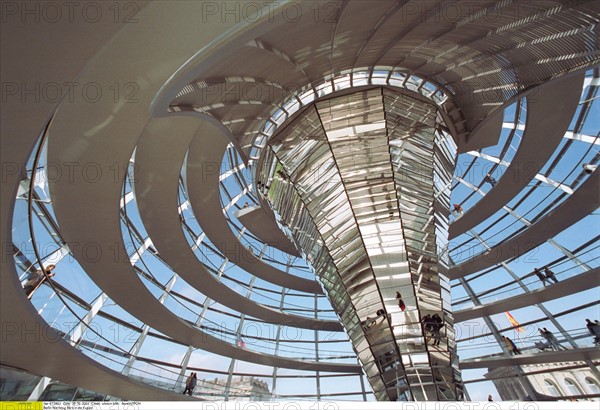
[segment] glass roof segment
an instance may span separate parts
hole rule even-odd
[[[332,93],[349,89],[355,87],[374,85],[384,85],[401,89],[409,89],[432,100],[447,112],[452,111],[455,118],[464,118],[461,108],[453,101],[448,90],[444,87],[430,79],[425,79],[397,70],[389,66],[380,66],[373,68],[359,67],[344,71],[335,75],[329,76],[321,81],[308,84],[288,98],[279,108],[274,109],[271,117],[264,120],[261,129],[258,133],[251,133],[243,136],[243,147],[252,146],[250,154],[251,161],[258,159],[267,139],[273,135],[278,127],[288,118],[314,102],[316,98],[322,98]],[[420,83],[421,87],[415,86]]]
[[[530,184],[494,215],[477,226],[474,231],[491,244],[497,244],[517,234],[567,200],[584,179],[585,173],[582,168],[584,163],[595,164],[600,160],[592,138],[587,142],[573,140],[571,136],[580,133],[583,128],[598,128],[598,116],[590,115],[596,102],[598,69],[587,70],[578,108],[567,132],[552,156]],[[465,179],[457,178],[458,189],[453,189],[452,194],[453,202],[459,203],[467,210],[477,202],[469,199],[472,195],[484,196],[490,186],[480,181],[487,172],[497,166],[501,169],[510,165],[510,157],[499,158],[476,152],[470,152],[459,156],[459,163],[465,163],[467,156],[476,156],[481,165],[471,174],[465,175]],[[450,251],[454,262],[458,264],[484,249],[471,232],[466,232],[453,239],[453,247]],[[507,122],[508,107],[505,112],[504,129],[510,128],[514,130],[516,122]],[[525,129],[522,119],[518,119],[520,130]],[[525,99],[514,104],[521,104],[522,109],[525,105]],[[514,150],[505,145],[504,151],[510,152]]]
[[[590,346],[583,327],[586,318],[598,316],[598,291],[594,284],[589,290],[570,293],[565,290],[564,296],[533,305],[530,298],[534,292],[546,291],[547,285],[536,276],[532,269],[548,267],[554,273],[562,288],[566,289],[569,280],[588,273],[599,266],[597,230],[589,228],[598,226],[597,214],[592,213],[531,251],[480,272],[475,272],[466,279],[453,285],[456,309],[462,312],[480,304],[494,306],[512,297],[520,297],[523,301],[519,308],[511,312],[527,333],[521,334],[499,314],[492,317],[498,325],[483,332],[471,332],[459,342],[459,348],[466,358],[484,355],[486,349],[503,350],[502,343],[489,337],[503,334],[519,340],[520,350],[536,355],[535,342],[543,342],[537,328],[547,327],[572,351]],[[599,130],[597,116],[591,114],[597,91],[597,70],[589,70],[584,84],[578,109],[564,138],[546,164],[526,188],[494,215],[471,231],[458,238],[452,252],[452,259],[456,262],[468,259],[481,250],[485,250],[527,229],[562,203],[569,201],[571,196],[588,177],[582,163],[598,164],[598,154],[594,144],[598,137],[576,139],[573,135],[580,135],[583,128]],[[482,175],[478,174],[456,179],[465,188],[453,190],[453,202],[461,201],[463,191],[484,195],[484,191],[476,186]],[[490,168],[494,162],[504,168],[509,162],[485,154],[472,152],[465,154],[488,161]],[[467,370],[462,373],[468,381],[476,376],[476,371]],[[578,363],[597,372],[597,367],[592,361]],[[473,247],[471,252],[465,252],[465,245]],[[475,320],[465,324],[471,329]],[[471,289],[473,295],[468,294],[467,288]]]
[[[35,292],[31,300],[43,319],[59,332],[78,349],[102,365],[121,373],[167,390],[179,389],[190,369],[202,371],[210,381],[227,374],[237,377],[250,375],[267,379],[270,386],[274,383],[273,367],[262,373],[257,364],[237,360],[241,364],[223,372],[216,363],[236,361],[230,358],[203,351],[201,366],[192,365],[195,349],[178,342],[142,323],[113,302],[97,288],[80,266],[71,259],[68,246],[62,239],[52,212],[52,202],[47,192],[46,164],[41,162],[34,188],[32,224],[37,239],[56,244],[38,249],[45,264],[56,263],[58,274],[50,287],[47,283]],[[195,327],[232,345],[239,344],[242,339],[247,349],[304,361],[355,363],[356,359],[350,347],[347,336],[339,332],[324,332],[295,328],[292,323],[281,325],[271,324],[242,315],[205,297],[182,280],[161,258],[147,234],[138,212],[133,192],[135,159],[132,159],[121,199],[121,229],[128,253],[127,257],[143,284],[167,309]],[[273,287],[260,289],[254,287],[254,278],[247,274],[243,282],[231,269],[237,266],[229,264],[212,245],[195,222],[185,195],[180,191],[179,211],[184,231],[188,238],[190,247],[198,251],[199,258],[214,275],[236,287],[249,299],[255,299],[255,293],[274,293]],[[273,308],[312,317],[322,312],[331,317],[331,308],[324,296],[308,295],[276,287],[277,298],[259,299],[258,302],[271,304]],[[15,214],[15,223],[22,224],[23,242],[15,244],[15,261],[24,281],[28,272],[35,268],[33,251],[28,245],[27,208],[28,189],[21,192],[23,209]],[[323,396],[342,397],[358,394],[355,383]],[[214,393],[213,399],[222,399],[231,393],[235,395],[236,388],[228,383],[226,388]],[[340,378],[359,379],[360,374],[337,374]],[[313,384],[319,376],[317,371],[308,376]],[[311,299],[312,308],[307,307],[306,297]],[[292,265],[291,258],[287,265],[288,272]],[[293,377],[305,377],[296,372]],[[295,397],[291,394],[282,397]]]

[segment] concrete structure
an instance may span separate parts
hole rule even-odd
[[[207,400],[217,400],[227,395],[229,401],[270,401],[272,397],[267,383],[257,378],[240,376],[234,378],[228,383],[227,379],[199,380],[198,384],[194,392],[194,396]]]
[[[583,362],[558,362],[549,364],[526,365],[521,368],[526,374],[525,383],[529,383],[531,389],[535,390],[539,395],[538,400],[559,400],[574,399],[578,401],[587,400],[600,401],[600,382]],[[499,367],[489,372],[484,376],[492,380],[502,400],[511,401],[531,400],[516,373],[510,368]]]
[[[35,400],[53,380],[113,397],[135,400],[179,400],[186,375],[195,370],[204,380],[227,378],[222,397],[228,400],[234,378],[242,375],[270,381],[273,399],[426,400],[462,400],[472,369],[487,365],[535,364],[534,355],[511,356],[500,335],[516,327],[501,328],[494,316],[510,307],[523,323],[550,328],[569,349],[545,355],[550,361],[582,360],[597,378],[598,351],[588,343],[584,318],[597,319],[598,249],[596,233],[586,227],[597,225],[599,171],[585,172],[581,165],[600,163],[597,121],[600,5],[597,1],[540,0],[535,2],[410,0],[292,1],[270,2],[157,1],[52,3],[15,1],[1,3],[1,174],[0,364],[42,377],[29,394]],[[25,282],[51,263],[57,267],[29,297],[22,291]],[[533,267],[552,269],[557,282],[541,283],[533,275]],[[494,339],[475,354],[467,343],[484,339],[487,331]],[[487,327],[485,332],[466,334],[473,322]],[[439,314],[439,330],[423,318]],[[455,202],[464,212],[450,212]]]

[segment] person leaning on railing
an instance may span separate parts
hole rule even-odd
[[[590,319],[586,319],[587,324],[586,325],[587,328],[589,333],[594,337],[594,344],[598,346],[599,344],[600,346],[600,322],[596,319],[593,323]]]
[[[29,299],[31,298],[33,294],[41,285],[46,279],[54,276],[55,274],[50,272],[55,268],[55,264],[50,264],[44,269],[45,273],[40,269],[30,272],[27,278],[28,280],[24,285],[24,289]]]

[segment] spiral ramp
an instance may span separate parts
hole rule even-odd
[[[215,2],[133,2],[117,16],[108,4],[94,3],[104,17],[90,23],[88,15],[37,21],[22,14],[23,2],[6,9],[1,29],[3,99],[0,125],[2,169],[1,366],[39,376],[41,388],[52,380],[127,400],[180,400],[186,375],[196,370],[207,379],[223,377],[228,381],[222,392],[195,398],[235,399],[234,378],[246,375],[269,381],[273,400],[294,397],[291,380],[303,378],[301,397],[323,400],[461,400],[462,388],[452,397],[441,384],[468,386],[468,371],[479,368],[579,361],[595,369],[600,353],[577,338],[552,301],[572,297],[574,312],[592,316],[598,299],[597,229],[585,229],[598,221],[598,172],[582,172],[582,163],[598,164],[598,124],[593,122],[598,81],[600,5],[594,1],[480,2],[476,11],[466,2],[455,2],[452,10],[442,1],[280,2],[266,9],[237,9],[237,18],[224,16]],[[414,294],[405,298],[418,323],[425,311],[438,311],[458,326],[470,319],[486,325],[498,341],[489,357],[471,349],[465,337],[444,334],[446,348],[456,345],[458,355],[435,352],[422,333],[413,345],[400,343],[395,298],[385,292],[400,283],[382,258],[363,259],[347,271],[379,290],[370,308],[392,312],[382,340],[356,334],[362,313],[350,314],[345,307],[364,303],[362,291],[347,287],[348,303],[336,299],[346,278],[338,264],[339,287],[328,284],[298,233],[298,221],[287,219],[279,208],[268,225],[286,235],[286,245],[269,244],[243,225],[244,202],[267,209],[273,202],[258,165],[294,121],[301,122],[315,106],[320,107],[321,123],[326,124],[322,107],[360,92],[367,93],[398,93],[398,111],[387,110],[388,138],[402,140],[399,123],[418,135],[402,118],[424,124],[422,106],[435,108],[437,128],[453,152],[454,174],[420,215],[421,196],[398,182],[406,174],[397,163],[412,164],[420,155],[406,144],[399,155],[390,144],[390,178],[395,178],[405,245],[417,238],[406,233],[412,222],[434,236],[438,254],[403,255]],[[497,316],[510,308],[559,333],[570,348],[564,352],[509,356],[498,335]],[[464,372],[430,372],[436,394],[415,394],[416,379],[398,377],[398,371],[420,367],[413,349],[422,349],[429,357],[456,363]],[[381,212],[375,192],[379,183],[368,177],[370,201],[349,195],[359,232],[365,233],[364,219]],[[55,262],[57,274],[27,299],[22,284],[28,272]],[[549,266],[560,278],[555,288],[540,289],[530,272],[537,267]],[[452,291],[453,303],[445,300],[434,309],[418,298]],[[307,227],[321,218],[313,207],[302,219]],[[126,328],[131,340],[113,336],[114,324]],[[496,186],[485,185],[483,168],[497,176]],[[466,212],[449,216],[448,207],[456,201]],[[307,205],[319,203],[307,192],[299,193]],[[393,363],[382,363],[384,351],[393,351]],[[340,159],[343,148],[332,145],[333,158]],[[530,256],[540,248],[535,264]]]

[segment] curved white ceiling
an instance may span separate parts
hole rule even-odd
[[[120,225],[120,199],[129,160],[137,147],[143,180],[135,187],[142,218],[159,250],[194,288],[207,288],[206,294],[239,312],[273,323],[295,322],[297,327],[340,330],[339,323],[298,317],[270,309],[225,290],[204,272],[189,252],[176,258],[176,248],[187,245],[176,222],[178,174],[189,146],[188,177],[194,176],[193,164],[211,144],[196,135],[198,120],[168,112],[170,107],[199,112],[222,129],[206,131],[218,146],[210,160],[221,162],[225,144],[231,141],[247,161],[258,131],[294,91],[351,69],[381,67],[414,74],[440,85],[450,96],[445,113],[455,121],[457,144],[475,144],[469,133],[504,103],[552,79],[599,64],[600,57],[597,45],[599,1],[478,2],[478,10],[469,9],[467,3],[453,3],[459,17],[450,19],[445,2],[334,1],[335,8],[320,8],[317,16],[309,1],[296,4],[303,17],[291,23],[282,12],[288,2],[281,3],[259,19],[238,21],[208,16],[202,2],[180,2],[175,8],[165,2],[134,2],[138,11],[135,24],[104,19],[96,24],[74,24],[66,20],[29,25],[9,16],[1,27],[2,83],[22,87],[34,84],[95,84],[104,92],[96,102],[77,92],[58,101],[48,98],[36,99],[24,92],[4,93],[0,121],[2,174],[1,219],[2,262],[0,312],[4,323],[36,324],[51,332],[21,291],[10,249],[15,198],[29,155],[48,121],[48,160],[63,168],[63,177],[50,181],[53,209],[63,236],[82,268],[119,306],[153,328],[185,344],[246,361],[274,366],[337,372],[359,372],[356,365],[322,362],[306,362],[243,350],[205,334],[169,311],[146,289],[129,262]],[[128,380],[92,361],[66,343],[42,342],[40,350],[11,336],[2,342],[2,362],[123,398],[172,399],[172,395]],[[549,134],[554,134],[553,141],[537,152],[542,167],[568,126],[578,98],[580,76],[572,76],[552,96],[528,112],[527,134],[536,134],[515,159],[528,158]],[[561,206],[512,241],[542,242],[596,209],[598,178],[597,171]],[[236,241],[219,204],[218,178],[204,186],[187,183],[195,214],[210,238],[230,244]],[[245,247],[236,246],[239,266],[258,277],[290,289],[321,294],[318,283],[287,274],[245,253]],[[486,217],[518,192],[501,180],[489,196],[501,202],[491,205],[477,204]],[[491,265],[477,257],[450,270],[449,277],[459,277]],[[102,173],[93,181],[78,172],[68,172],[93,163]],[[135,84],[135,92],[127,102],[124,95],[110,94],[115,85]],[[462,232],[481,220],[466,213],[464,220],[451,228]],[[170,134],[181,143],[158,145]],[[159,176],[161,160],[172,167]],[[554,115],[547,112],[559,109],[557,101],[566,106]],[[576,200],[586,201],[586,207],[576,207]],[[22,349],[39,352],[20,356]],[[73,367],[57,366],[57,362],[72,363]],[[153,187],[152,178],[162,185]],[[154,126],[157,134],[147,134]]]

